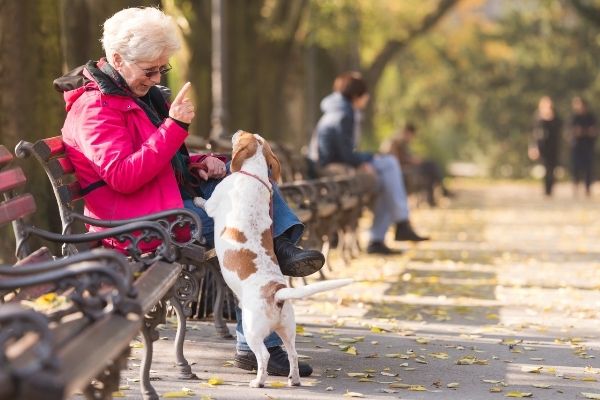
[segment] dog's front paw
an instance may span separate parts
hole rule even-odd
[[[201,197],[195,197],[193,200],[194,205],[200,208],[205,209],[206,202],[207,200]]]

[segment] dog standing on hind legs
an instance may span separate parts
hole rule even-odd
[[[224,279],[238,299],[243,316],[242,324],[247,342],[257,360],[257,377],[249,383],[251,387],[264,387],[270,354],[263,341],[274,330],[281,338],[287,351],[290,364],[289,386],[300,386],[297,354],[295,346],[296,327],[293,307],[290,300],[303,298],[316,293],[341,287],[353,282],[352,278],[320,282],[297,288],[288,288],[277,261],[273,247],[271,205],[273,187],[269,179],[269,169],[275,182],[280,179],[280,163],[267,142],[261,136],[239,130],[232,138],[233,152],[230,168],[231,174],[221,181],[211,196],[203,205],[208,215],[213,218],[215,229],[215,248]],[[202,200],[198,198],[197,205],[203,204]]]

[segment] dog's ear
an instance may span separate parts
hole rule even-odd
[[[253,136],[248,134],[240,137],[234,149],[231,162],[230,167],[231,172],[236,172],[240,170],[245,160],[253,156],[256,152],[258,148],[258,142]]]
[[[268,166],[271,170],[271,176],[274,181],[279,182],[281,178],[281,165],[276,155],[275,155],[267,141],[265,140],[263,144],[263,154],[266,160]]]

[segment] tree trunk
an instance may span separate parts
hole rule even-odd
[[[41,138],[60,134],[60,127],[65,115],[61,96],[52,89],[52,80],[61,74],[62,59],[59,32],[59,7],[53,2],[30,0],[13,1],[7,0],[0,2],[0,51],[3,56],[0,60],[0,86],[2,90],[0,96],[0,142],[12,150],[20,139],[31,141]],[[27,190],[34,194],[38,207],[33,222],[38,226],[60,232],[58,211],[52,198],[52,190],[41,168],[33,160],[19,163],[23,165],[28,179]],[[0,240],[0,257],[5,262],[11,260],[14,249],[14,240]],[[1,235],[12,238],[10,226],[4,226]]]

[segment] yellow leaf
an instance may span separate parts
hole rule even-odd
[[[345,352],[345,353],[353,355],[357,355],[358,354],[356,348],[354,346],[350,346]]]
[[[522,342],[522,340],[518,339],[502,339],[500,343],[500,344],[509,345],[513,345],[518,344]]]
[[[416,337],[415,341],[420,344],[427,344],[430,342],[426,339],[421,337],[417,338]]]
[[[186,398],[193,397],[193,394],[187,391],[182,391],[184,390],[180,391],[176,391],[168,392],[163,394],[162,397],[167,398]]]
[[[368,374],[367,373],[359,372],[350,372],[346,374],[350,377],[363,377],[363,378],[368,376]]]
[[[437,353],[430,353],[429,355],[432,357],[439,359],[448,359],[449,357],[447,353],[439,352],[435,352]]]
[[[493,393],[497,393],[502,392],[503,388],[500,386],[494,386],[490,388],[489,391]]]
[[[456,382],[452,382],[454,383],[448,383],[446,386],[449,388],[458,388],[460,384]]]
[[[581,381],[590,382],[597,382],[597,378],[593,377],[584,377],[580,379]]]
[[[519,398],[532,397],[533,395],[532,393],[528,392],[513,391],[505,394],[505,397]]]
[[[533,384],[534,387],[538,388],[547,389],[551,388],[551,385],[549,384]]]
[[[301,325],[296,325],[296,333],[299,334],[304,333],[305,331],[304,327]]]
[[[540,373],[543,368],[542,366],[523,366],[521,369],[522,372],[533,373]]]
[[[486,319],[491,320],[498,320],[499,318],[500,317],[496,314],[492,313],[486,315]]]
[[[119,391],[117,391],[112,393],[112,397],[117,398],[125,398],[126,396],[123,392]]]
[[[389,383],[389,388],[397,388],[406,389],[410,387],[412,385],[401,383],[391,383],[390,385]]]
[[[286,383],[279,381],[272,381],[274,382],[270,382],[269,385],[270,387],[277,388],[286,387],[287,385]]]
[[[222,379],[219,377],[210,377],[208,380],[208,384],[213,385],[220,385],[224,383],[223,379]]]
[[[201,400],[213,400],[213,398],[209,395],[202,395],[200,399]]]
[[[424,386],[420,385],[412,385],[407,389],[410,391],[425,391],[427,390]]]
[[[364,395],[360,393],[356,392],[351,392],[347,391],[344,395],[344,397],[364,398]]]
[[[600,400],[600,394],[598,393],[581,392],[581,395],[588,399],[599,400]]]
[[[376,333],[383,333],[388,332],[390,331],[383,328],[376,326],[372,326],[370,329],[371,332]]]

